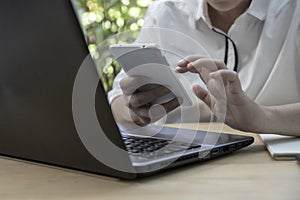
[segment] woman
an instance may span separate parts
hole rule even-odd
[[[192,72],[198,74],[207,87],[194,84],[200,80],[194,77],[190,78],[191,87],[198,98],[202,100],[208,107],[199,102],[201,113],[208,108],[218,117],[225,113],[225,122],[231,126],[242,130],[261,133],[277,133],[285,135],[300,135],[300,34],[300,2],[296,0],[204,0],[167,0],[163,1],[156,1],[149,7],[141,34],[137,42],[154,42],[159,44],[162,48],[171,49],[185,58],[178,63],[177,72],[182,73]],[[128,77],[122,72],[115,81],[114,90],[109,94],[113,110],[118,121],[124,121],[130,115],[134,122],[142,125],[152,122],[148,112],[154,100],[171,92],[162,85],[149,91],[131,91],[132,86],[144,82],[144,77]],[[179,106],[179,101],[175,98],[162,105],[166,111],[178,116],[174,109]],[[190,40],[200,44],[201,48],[197,48],[195,44],[184,41],[183,37],[178,41],[178,33],[184,33]],[[225,93],[220,95],[220,80],[224,83]],[[166,34],[167,30],[172,30],[175,34]],[[125,114],[121,115],[120,109],[123,109]],[[202,47],[206,52],[200,51]],[[126,112],[124,106],[128,105]],[[226,114],[223,108],[226,107]],[[155,120],[161,117],[157,116]]]

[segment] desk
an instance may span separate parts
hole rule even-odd
[[[216,199],[221,200],[228,199],[232,200],[237,199],[261,199],[300,200],[300,168],[295,161],[276,161],[272,160],[259,137],[254,134],[255,139],[254,144],[231,155],[207,162],[194,164],[167,172],[145,179],[134,181],[125,181],[89,174],[85,174],[16,161],[5,158],[0,158],[0,200],[9,199],[49,199],[54,200],[59,199],[86,200],[119,199],[129,200],[138,199],[164,200],[173,199],[185,199],[190,200],[197,199],[205,199],[203,200]],[[243,133],[229,128],[226,125],[223,129],[224,132],[235,133],[247,135],[254,135],[248,133]],[[189,128],[195,126],[191,124],[185,124],[181,127]],[[201,124],[200,129],[207,129],[208,124]]]

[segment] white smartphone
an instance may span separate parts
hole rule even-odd
[[[169,98],[170,99],[175,97],[173,96],[181,97],[183,101],[181,106],[192,106],[192,101],[190,97],[175,73],[169,65],[158,46],[158,45],[151,43],[136,43],[134,44],[118,44],[110,45],[109,49],[112,54],[116,59],[122,68],[128,75],[135,76],[142,76],[149,77],[154,83],[167,86],[174,94],[159,100],[161,101],[165,101]]]

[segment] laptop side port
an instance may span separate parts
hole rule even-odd
[[[211,154],[214,155],[219,154],[220,153],[220,149],[219,148],[215,148],[211,150]]]
[[[237,148],[236,147],[234,144],[229,146],[229,151],[233,151]]]
[[[243,144],[241,143],[239,143],[235,146],[237,146],[237,149],[239,149],[243,147]]]
[[[229,152],[229,146],[225,146],[222,148],[224,153]]]

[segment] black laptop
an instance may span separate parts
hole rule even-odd
[[[196,131],[154,126],[147,129],[140,129],[140,134],[129,134],[125,131],[120,130],[116,124],[109,104],[94,63],[89,54],[87,46],[71,2],[67,0],[40,1],[40,0],[21,1],[1,0],[0,5],[0,104],[0,154],[4,156],[76,170],[127,179],[132,179],[189,163],[206,160],[225,155],[249,145],[253,142],[253,138],[249,137],[203,131]],[[204,141],[208,138],[216,138],[216,145],[207,145]],[[175,136],[178,132],[190,137],[180,139]],[[154,136],[149,136],[153,132],[158,133]]]

